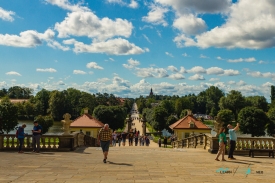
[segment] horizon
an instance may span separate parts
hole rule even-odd
[[[192,94],[197,95],[211,86],[216,86],[226,94],[233,90],[239,91],[245,96],[264,96],[270,104],[270,87],[275,84],[275,74],[274,70],[275,62],[275,20],[275,3],[269,0],[252,2],[248,0],[208,0],[204,2],[189,0],[154,0],[150,1],[134,0],[38,0],[21,1],[11,0],[0,2],[0,89],[15,86],[32,88],[35,94],[42,89],[63,91],[69,88],[73,88],[90,93],[108,93],[123,98],[136,98],[140,96],[148,96],[152,87],[155,95],[181,96]]]

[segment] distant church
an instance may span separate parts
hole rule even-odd
[[[151,90],[149,96],[153,96],[153,91],[151,87]]]

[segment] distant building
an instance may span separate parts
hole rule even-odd
[[[94,118],[89,114],[88,115],[88,110],[85,110],[84,114],[73,121],[70,125],[71,132],[78,132],[82,131],[85,134],[95,138],[97,137],[99,131],[104,125],[103,123]]]
[[[154,95],[153,92],[152,87],[149,95],[149,96],[153,96]]]
[[[179,138],[177,139],[183,139],[188,137],[192,135],[197,135],[203,133],[211,133],[211,128],[208,127],[200,121],[198,120],[193,116],[191,111],[188,111],[188,115],[183,118],[179,120],[173,124],[168,127],[173,130],[175,135]]]

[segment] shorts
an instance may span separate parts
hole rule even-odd
[[[110,141],[100,141],[100,144],[103,152],[108,152],[109,150]]]

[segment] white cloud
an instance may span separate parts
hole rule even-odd
[[[7,88],[8,85],[7,84],[5,81],[1,81],[3,82],[0,82],[0,88],[2,89],[3,88]]]
[[[139,7],[138,3],[134,0],[131,0],[131,2],[128,6],[131,8],[135,9]]]
[[[168,66],[167,70],[169,70],[173,72],[178,72],[178,69],[174,66],[170,65],[172,66]]]
[[[186,53],[183,53],[182,56],[186,57],[190,56]]]
[[[195,45],[202,48],[214,47],[223,48],[244,48],[255,49],[270,48],[275,46],[275,28],[275,20],[274,22],[275,10],[274,12],[275,5],[272,0],[266,0],[256,1],[252,3],[250,0],[240,0],[231,6],[230,11],[228,17],[223,25],[212,29],[195,37],[196,43]],[[186,46],[195,46],[193,45],[189,45],[182,43]]]
[[[152,43],[148,37],[144,34],[142,34],[143,36],[147,41],[148,42],[152,44]]]
[[[113,58],[109,58],[109,60],[114,62],[115,60]]]
[[[12,75],[17,76],[21,76],[21,74],[17,72],[13,71],[9,71],[11,72],[7,72],[6,75]]]
[[[206,73],[206,71],[203,67],[199,66],[196,66],[194,67],[187,71],[187,72],[192,73],[198,73],[198,74],[202,73]]]
[[[260,59],[259,64],[268,64],[268,62],[266,61],[261,60]]]
[[[70,49],[70,48],[66,46],[61,45],[59,42],[53,40],[49,40],[47,43],[48,46],[54,48],[55,49],[59,49],[65,51],[71,50]]]
[[[60,85],[64,85],[66,84],[62,81],[59,81],[55,84]]]
[[[31,30],[21,32],[19,36],[15,35],[11,35],[7,34],[3,35],[4,34],[0,34],[0,45],[10,46],[17,47],[35,47],[41,45],[43,41],[49,41],[53,38],[55,34],[51,29],[47,29],[44,33],[38,33],[37,31]]]
[[[216,67],[212,67],[207,69],[206,70],[207,74],[212,75],[219,75],[224,74],[224,70],[222,68]]]
[[[125,55],[140,54],[149,51],[148,49],[144,49],[144,50],[132,43],[131,43],[127,40],[120,38],[115,38],[117,39],[108,40],[105,42],[95,42],[90,45],[87,45],[81,42],[79,42],[73,39],[71,39],[63,41],[64,44],[73,44],[74,46],[74,52],[79,53],[87,52],[90,53],[104,53],[112,55]]]
[[[92,69],[90,68],[97,69],[103,70],[104,68],[100,66],[95,62],[89,62],[91,63],[87,63],[86,67]]]
[[[258,78],[270,78],[274,80],[275,80],[275,73],[267,72],[266,73],[262,73],[259,71],[249,71],[248,70],[247,75]]]
[[[181,66],[180,69],[179,73],[187,73],[186,69],[185,68]]]
[[[189,77],[188,79],[191,80],[205,80],[205,79],[202,75],[196,74],[194,75]]]
[[[136,67],[136,66],[140,65],[140,62],[131,58],[127,61],[129,63],[127,64],[123,64],[123,67],[128,68],[126,69],[131,69]]]
[[[166,70],[162,68],[155,68],[152,67],[148,68],[136,68],[136,75],[139,77],[145,78],[149,77],[162,78],[167,77],[169,76]]]
[[[168,9],[163,7],[157,6],[152,4],[150,7],[151,10],[150,11],[147,15],[147,16],[142,17],[142,21],[158,25],[159,24],[164,25],[162,26],[166,26],[169,24],[164,20],[165,16],[165,13],[168,12]]]
[[[79,70],[73,70],[73,74],[81,74],[82,75],[87,74],[85,71]]]
[[[182,74],[178,73],[174,73],[176,74],[171,74],[168,78],[176,80],[186,79],[185,78]]]
[[[219,81],[221,79],[217,78],[210,78],[209,80],[210,82]]]
[[[57,70],[52,68],[44,68],[46,69],[37,68],[36,71],[39,72],[49,72],[54,73],[52,72],[57,72]]]
[[[171,53],[167,52],[165,52],[165,54],[173,58],[174,57]]]
[[[58,37],[63,38],[70,36],[70,35],[75,36],[86,36],[95,40],[93,41],[104,41],[108,39],[112,38],[116,36],[122,36],[127,38],[131,35],[133,27],[132,23],[127,20],[125,20],[118,18],[114,20],[112,20],[106,17],[101,19],[96,16],[93,12],[73,12],[68,14],[64,21],[55,24],[55,30],[59,31],[58,32]]]
[[[241,80],[235,84],[238,86],[245,86],[247,84],[242,80]]]
[[[134,9],[138,8],[139,5],[138,4],[135,0],[131,0],[131,2],[129,3],[127,3],[122,0],[106,0],[107,4],[108,3],[118,4],[122,6],[126,6]]]
[[[103,83],[105,83],[109,81],[111,80],[108,78],[100,78],[96,81]]]
[[[82,2],[84,1],[79,1],[79,3],[74,5],[72,4],[67,0],[46,0],[44,1],[53,5],[55,5],[63,9],[71,11],[90,11],[90,9],[81,5],[83,4]]]
[[[205,22],[203,19],[195,17],[195,15],[191,14],[187,14],[189,15],[185,15],[181,16],[174,20],[173,25],[173,27],[177,28],[179,30],[184,33],[188,34],[189,35],[195,35],[203,32],[207,27]]]
[[[228,69],[229,70],[224,70],[224,74],[222,75],[229,76],[235,76],[240,75],[240,72],[238,70]]]
[[[234,63],[243,62],[254,62],[257,60],[253,57],[249,58],[247,58],[243,59],[245,58],[233,59],[228,59],[228,62]]]
[[[4,20],[5,21],[10,21],[10,22],[14,21],[14,18],[11,16],[15,15],[15,12],[11,11],[8,11],[0,7],[0,19]]]
[[[202,54],[200,54],[200,58],[210,58]]]

